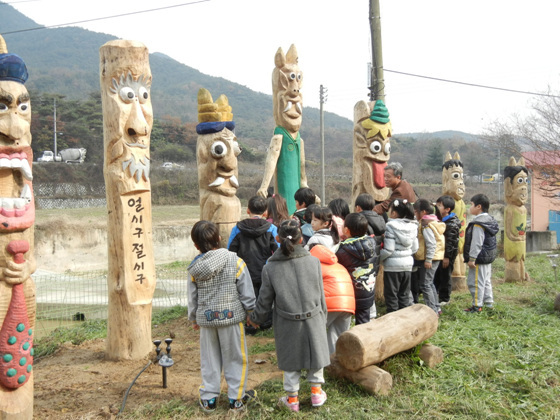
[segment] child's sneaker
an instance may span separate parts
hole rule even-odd
[[[255,399],[257,394],[255,390],[250,390],[245,393],[245,394],[242,399],[237,400],[231,399],[229,399],[230,409],[230,410],[239,411],[245,410],[246,406],[251,400]]]
[[[284,396],[279,399],[279,405],[287,407],[290,410],[294,412],[299,412],[299,401],[296,397],[294,402],[290,402],[290,398],[288,396]]]
[[[470,313],[481,313],[482,311],[482,307],[477,306],[473,306],[465,310],[465,312]]]
[[[204,412],[211,412],[215,411],[216,407],[216,397],[213,398],[208,400],[203,399],[199,399],[199,403]]]
[[[312,406],[315,407],[319,407],[323,405],[326,401],[327,400],[327,396],[324,390],[321,389],[321,392],[318,394],[313,393],[311,394],[311,398]]]

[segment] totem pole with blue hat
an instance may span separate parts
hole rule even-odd
[[[0,419],[31,419],[33,415],[33,339],[35,323],[35,285],[31,277],[36,268],[36,264],[33,252],[35,212],[32,185],[32,166],[33,156],[31,146],[31,114],[30,97],[24,85],[28,77],[27,68],[22,58],[15,54],[9,54],[4,40],[0,35],[0,195],[1,199],[0,218]]]

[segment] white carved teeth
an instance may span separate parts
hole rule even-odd
[[[296,106],[300,112],[301,114],[302,110],[302,106],[300,102],[296,103]]]
[[[26,204],[31,203],[32,193],[31,195],[31,190],[28,184],[25,184],[20,195],[20,199],[23,199],[25,203]]]
[[[225,181],[226,180],[222,177],[217,177],[210,185],[209,183],[209,187],[213,187],[222,185]]]
[[[20,171],[24,177],[26,179],[31,181],[33,177],[32,178],[32,173],[31,168],[27,159],[14,158],[10,159],[6,157],[2,157],[4,158],[0,158],[0,168],[6,168]]]
[[[235,175],[233,175],[232,177],[231,175],[230,182],[233,186],[237,188],[239,187],[239,183]]]
[[[293,104],[291,101],[288,101],[288,102],[283,112],[287,112],[288,111],[292,108]]]

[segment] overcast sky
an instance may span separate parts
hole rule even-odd
[[[369,0],[311,0],[289,1],[267,0],[196,0],[187,5],[188,0],[6,0],[15,8],[41,25],[49,26],[182,4],[184,6],[73,25],[127,39],[142,41],[152,52],[161,52],[206,74],[221,77],[271,95],[271,75],[276,51],[281,46],[285,52],[295,43],[304,77],[303,93],[304,105],[319,107],[319,88],[322,83],[328,90],[328,99],[324,109],[352,119],[355,102],[368,99],[367,63],[371,61],[371,43],[369,21]],[[557,45],[560,38],[560,2],[549,0],[522,1],[518,0],[380,0],[384,68],[390,70],[508,89],[544,93],[550,87],[559,91],[560,56]],[[504,119],[515,113],[525,115],[536,96],[459,85],[386,72],[385,76],[386,100],[395,133],[458,130],[477,134],[497,119]]]

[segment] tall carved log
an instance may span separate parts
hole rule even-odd
[[[200,219],[212,221],[218,225],[221,239],[220,244],[225,249],[232,229],[241,217],[241,207],[240,200],[236,195],[239,185],[238,178],[238,162],[237,157],[241,151],[234,133],[235,125],[233,119],[232,109],[226,96],[222,95],[214,102],[209,91],[203,88],[198,91],[198,117],[199,123],[196,128],[198,136],[197,141],[197,162],[199,189],[200,211]]]
[[[463,258],[463,252],[465,237],[467,215],[466,210],[466,205],[463,199],[465,192],[465,187],[463,179],[463,165],[459,153],[456,151],[453,157],[447,151],[442,168],[442,194],[452,196],[455,201],[455,207],[454,212],[461,222],[461,227],[459,236],[458,253],[453,267],[452,278],[452,290],[457,291],[464,291],[468,290],[465,277],[466,269],[466,265]]]
[[[528,170],[522,157],[516,162],[515,158],[511,157],[509,161],[509,165],[504,168],[504,193],[506,204],[504,212],[504,255],[506,263],[504,276],[506,282],[517,282],[524,281],[526,276],[525,266],[527,210],[524,205],[527,201],[528,197]]]
[[[100,48],[100,79],[103,109],[105,158],[104,165],[108,213],[108,284],[109,292],[108,323],[106,357],[111,360],[134,359],[144,358],[152,349],[151,330],[152,299],[156,284],[152,237],[151,192],[149,176],[150,164],[150,137],[153,121],[150,89],[152,77],[149,65],[149,53],[144,45],[136,41],[119,40],[108,42]]]
[[[36,268],[34,253],[34,232],[35,212],[32,185],[32,164],[33,158],[30,133],[31,113],[30,97],[24,85],[28,76],[25,64],[19,56],[8,53],[4,39],[0,36],[0,194],[2,204],[0,214],[0,419],[4,420],[29,419],[33,418],[33,338],[36,312],[35,285],[31,277]]]
[[[379,100],[374,102],[359,101],[354,108],[353,164],[352,195],[351,209],[357,197],[363,193],[369,193],[377,203],[388,199],[390,192],[389,188],[385,186],[384,175],[384,170],[390,157],[390,138],[392,134],[392,127],[387,109],[383,101]]]
[[[278,49],[275,55],[275,66],[272,76],[273,100],[273,113],[276,125],[266,158],[263,179],[257,193],[263,197],[267,197],[267,190],[274,174],[276,179],[274,190],[286,199],[289,214],[294,213],[295,209],[294,193],[300,188],[308,187],[305,169],[305,158],[304,143],[299,134],[302,121],[302,110],[303,110],[301,89],[303,80],[303,74],[298,63],[298,55],[295,45],[291,45],[285,56],[282,47]]]

